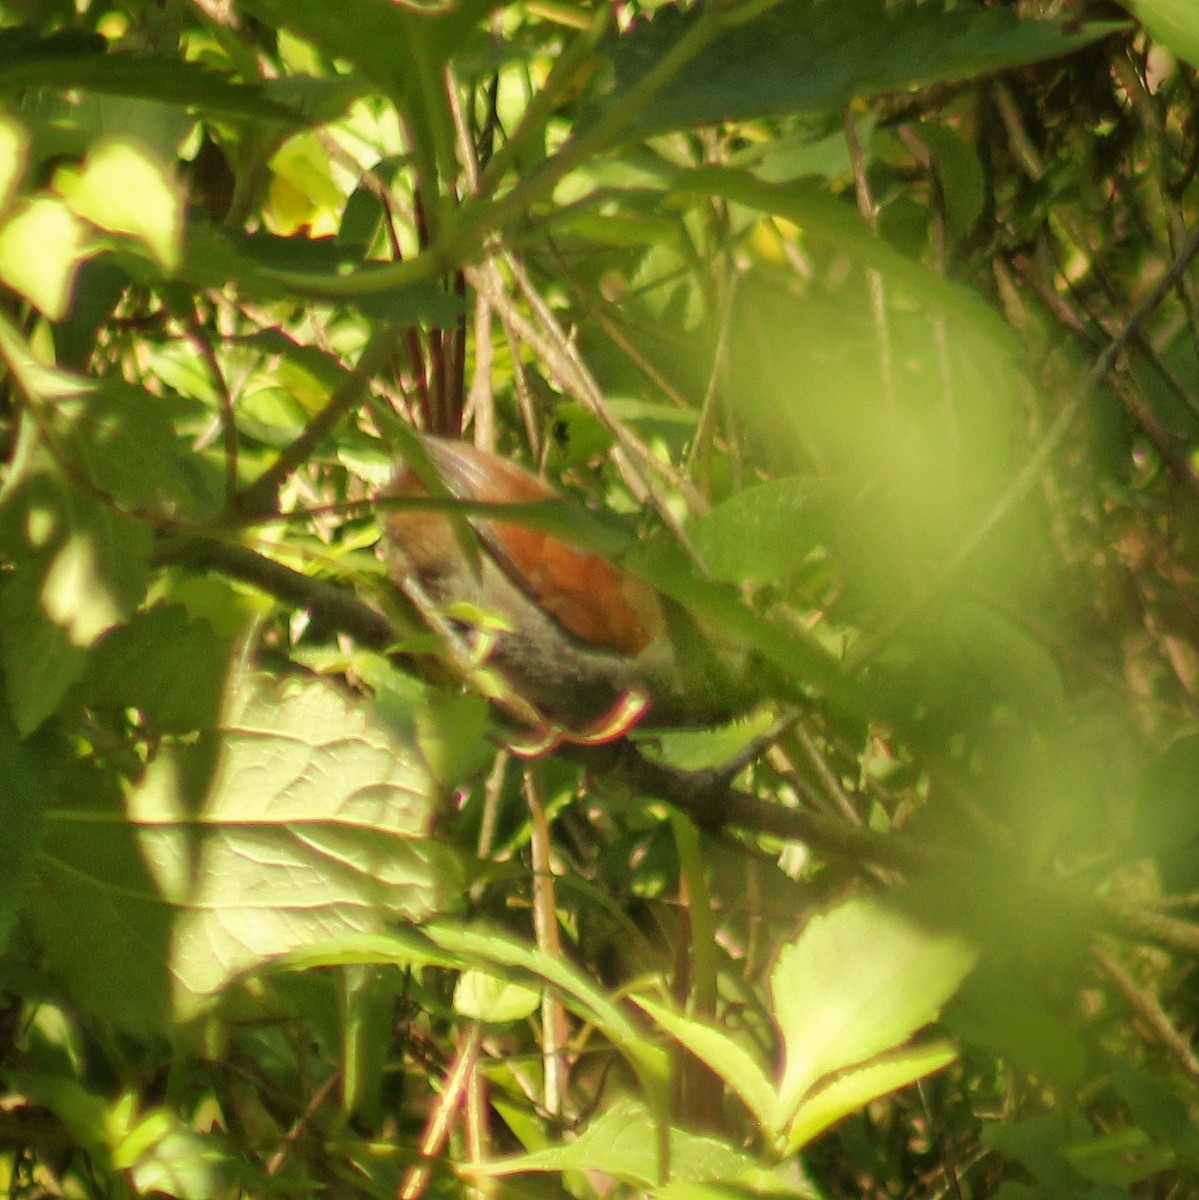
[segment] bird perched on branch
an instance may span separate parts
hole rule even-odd
[[[511,687],[546,718],[547,748],[559,740],[604,741],[623,735],[642,718],[658,726],[713,724],[734,714],[739,690],[727,662],[721,661],[686,612],[643,581],[617,568],[597,554],[540,529],[490,513],[456,516],[446,509],[395,508],[384,511],[384,528],[390,545],[389,571],[398,582],[413,578],[439,607],[463,602],[497,618],[500,626],[490,660]],[[463,442],[425,436],[420,439],[428,463],[419,468],[406,461],[398,470],[389,493],[399,498],[443,497],[483,505],[524,505],[560,498],[554,490],[517,464]]]

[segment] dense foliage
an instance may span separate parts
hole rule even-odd
[[[14,0],[0,5],[0,675],[0,1194],[12,1196],[530,1196],[1181,1197],[1199,1194],[1195,957],[1199,952],[1199,288],[1199,18],[1187,0],[772,0],[634,3],[357,0]],[[693,613],[722,654],[750,667],[737,721],[516,758],[497,677],[441,638],[384,573],[379,499],[416,426],[490,444],[545,475],[572,501],[520,517],[602,551]]]

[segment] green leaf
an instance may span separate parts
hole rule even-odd
[[[1066,1150],[1072,1144],[1089,1140],[1094,1132],[1085,1115],[1075,1110],[1057,1110],[1041,1116],[1020,1120],[983,1122],[979,1139],[984,1149],[995,1150],[1019,1163],[1040,1186],[1045,1196],[1084,1196],[1082,1176],[1067,1159]]]
[[[0,91],[10,92],[41,87],[73,89],[154,99],[175,106],[197,107],[211,113],[297,124],[305,119],[292,108],[274,101],[263,86],[237,83],[192,61],[141,54],[106,55],[104,38],[71,29],[40,38],[27,27],[0,29]]]
[[[809,496],[807,483],[799,477],[786,477],[750,487],[734,495],[697,520],[690,531],[695,546],[713,578],[735,583],[764,583],[778,578],[800,565],[812,550],[813,538],[805,528]]]
[[[636,1001],[656,1023],[714,1071],[741,1099],[764,1130],[779,1132],[778,1096],[765,1071],[742,1046],[727,1034],[713,1025],[677,1014],[644,996],[638,996]]]
[[[795,112],[838,111],[854,98],[896,92],[942,80],[964,79],[1071,53],[1124,27],[1114,22],[1037,21],[1021,19],[1015,11],[963,3],[946,12],[937,4],[890,6],[878,0],[782,0],[755,19],[732,22],[644,105],[627,131],[639,137],[713,122]],[[608,89],[589,103],[584,120],[593,121],[615,95],[627,93],[690,32],[701,13],[663,9],[612,40],[608,49],[615,69]],[[1181,7],[1189,0],[1156,0]]]
[[[820,1078],[853,1067],[895,1047],[936,1018],[942,1006],[974,966],[975,948],[956,935],[931,931],[895,908],[873,899],[854,899],[829,912],[813,917],[797,939],[780,950],[770,981],[774,1012],[784,1040],[785,1058],[780,1097],[787,1122]]]
[[[1046,1010],[1040,998],[1027,987],[1013,987],[1012,972],[984,962],[965,984],[944,1016],[944,1026],[962,1042],[984,1047],[1001,1055],[1014,1065],[1059,1088],[1068,1089],[1077,1087],[1085,1077],[1088,1057],[1086,1044],[1070,1023]]]
[[[14,198],[27,168],[29,156],[29,134],[21,123],[6,115],[0,115],[0,213],[6,211]]]
[[[379,932],[393,922],[423,918],[444,905],[456,882],[453,859],[427,836],[436,792],[411,743],[399,740],[330,683],[320,680],[245,681],[234,690],[196,825],[189,816],[195,809],[183,762],[159,759],[129,801],[141,848],[166,901],[180,907],[171,945],[177,1012],[187,1018],[204,1007],[228,982],[289,952],[342,934]]]
[[[900,287],[908,297],[947,319],[955,329],[966,331],[997,347],[1019,348],[1012,330],[976,292],[953,282],[897,250],[876,235],[855,210],[830,194],[826,187],[801,180],[778,184],[765,183],[747,172],[718,166],[662,173],[672,193],[679,195],[718,195],[730,201],[782,217],[800,227],[806,237],[828,245],[854,259],[861,266],[880,271],[890,286]]]
[[[181,191],[164,164],[142,147],[126,141],[114,140],[98,144],[90,152],[80,170],[60,171],[55,181],[57,189],[73,212],[104,231],[131,236],[145,245],[165,272],[174,273],[182,257],[183,200]]]
[[[598,1026],[634,1069],[656,1114],[665,1112],[668,1063],[664,1052],[649,1042],[615,1003],[600,989],[569,963],[527,945],[498,930],[471,928],[445,922],[429,924],[424,930],[435,944],[463,961],[487,969],[506,968],[516,980],[524,976],[553,987],[567,1005]]]
[[[561,1141],[543,1150],[486,1163],[473,1168],[486,1177],[503,1177],[528,1172],[595,1171],[640,1187],[652,1187],[659,1182],[659,1165],[656,1153],[656,1131],[653,1118],[644,1106],[631,1099],[622,1099],[585,1126],[573,1141]],[[752,1158],[717,1137],[696,1135],[673,1127],[669,1135],[670,1178],[672,1183],[720,1180],[751,1187],[764,1183],[770,1176]]]
[[[104,631],[128,618],[142,598],[149,576],[150,532],[145,526],[110,510],[90,495],[77,491],[40,466],[8,492],[0,529],[0,542],[13,569],[0,583],[0,647],[14,719],[23,737],[32,731],[53,711],[84,670],[85,651]]]
[[[178,398],[158,396],[115,378],[98,379],[44,365],[14,328],[0,317],[0,351],[27,398],[40,409],[39,427],[52,437],[58,457],[64,457],[102,495],[125,509],[150,510],[163,516],[210,517],[218,510],[220,491],[211,465],[199,457],[176,428],[171,416],[179,403]],[[185,411],[188,418],[194,417],[195,408]]]
[[[44,823],[44,813],[52,794],[52,779],[49,773],[50,764],[19,738],[18,731],[5,710],[0,706],[0,846],[4,847],[5,866],[0,875],[0,954],[4,951],[16,916],[33,879],[35,857],[40,846]]]
[[[69,310],[74,280],[78,267],[88,251],[89,230],[59,199],[43,195],[29,201],[12,213],[0,228],[0,278],[52,320],[61,320]]]
[[[81,1012],[120,1029],[141,1034],[162,1034],[170,1028],[170,996],[168,968],[173,910],[166,904],[141,855],[134,826],[129,822],[116,776],[93,761],[80,761],[60,772],[54,806],[48,810],[42,848],[37,862],[37,880],[28,897],[27,911],[38,941],[71,1000]]]
[[[130,1134],[126,1142],[115,1147],[114,1158],[118,1167],[127,1165],[138,1194],[176,1197],[180,1200],[207,1200],[226,1191],[234,1168],[230,1150],[213,1130],[195,1132],[170,1110],[158,1109],[148,1114]]]
[[[951,246],[955,246],[973,227],[983,213],[986,199],[986,181],[977,151],[950,125],[924,121],[915,130],[928,149],[940,184],[940,195],[944,206],[948,238]]]
[[[381,934],[399,922],[420,919],[438,908],[460,887],[455,862],[443,846],[426,838],[435,792],[411,745],[372,720],[366,708],[323,680],[244,681],[234,684],[222,727],[185,748],[165,744],[125,802],[106,775],[81,764],[67,781],[61,802],[50,815],[32,906],[41,938],[83,1007],[122,1028],[148,1031],[196,1016],[235,978],[304,950],[358,934]]]
[[[453,1005],[456,1013],[474,1020],[495,1023],[505,1023],[524,1020],[538,1010],[541,1000],[541,992],[484,971],[473,969],[462,973],[455,987]]]
[[[958,1058],[956,1048],[949,1041],[939,1040],[898,1051],[838,1076],[825,1085],[819,1086],[802,1102],[787,1132],[786,1154],[793,1154],[846,1115],[859,1110],[872,1101],[946,1067]]]
[[[184,260],[178,277],[196,287],[222,287],[234,282],[249,297],[294,301],[305,280],[339,280],[347,268],[360,265],[363,249],[345,245],[331,238],[283,237],[260,232],[251,234],[208,226],[195,219],[186,227]],[[407,323],[427,323],[441,327],[453,325],[463,308],[462,301],[438,285],[424,280],[380,291],[346,296],[343,301],[378,319]]]
[[[1191,0],[1122,0],[1123,5],[1144,23],[1154,38],[1192,66],[1199,66],[1199,14]]]
[[[211,728],[217,723],[229,665],[231,646],[206,620],[190,618],[182,605],[159,605],[134,615],[128,623],[109,632],[93,647],[81,686],[81,698],[89,707],[115,709],[135,708],[141,710],[153,732],[178,733]]]
[[[312,43],[324,54],[351,62],[391,96],[411,96],[418,85],[413,77],[418,70],[431,71],[437,77],[445,62],[491,8],[490,0],[467,0],[426,13],[384,0],[357,0],[352,21],[346,21],[344,12],[322,0],[246,0],[245,8],[269,26],[290,28]]]

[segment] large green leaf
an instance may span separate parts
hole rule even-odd
[[[134,827],[128,821],[117,776],[92,760],[72,764],[59,772],[54,805],[48,810],[43,843],[36,864],[37,880],[28,897],[27,912],[39,945],[78,1010],[121,1029],[143,1034],[164,1032],[170,1025],[169,949],[173,912],[154,881],[141,854]]]
[[[854,899],[830,912],[813,917],[797,939],[781,949],[770,979],[774,1010],[784,1040],[785,1060],[780,1095],[784,1114],[794,1113],[812,1088],[822,1077],[857,1066],[895,1047],[936,1018],[942,1006],[975,964],[975,949],[957,935],[927,929],[895,907],[874,899]]]
[[[1193,66],[1199,66],[1199,12],[1191,0],[1122,0],[1123,5],[1145,23],[1152,35],[1175,54]]]
[[[1072,26],[1068,21],[1024,21],[1012,10],[962,4],[946,12],[937,4],[895,5],[879,0],[787,0],[771,5],[757,19],[733,23],[659,90],[636,116],[626,132],[640,136],[719,121],[793,112],[837,111],[853,99],[941,81],[963,79],[1063,55],[1091,44],[1123,26],[1108,21]],[[612,40],[608,50],[614,69],[607,88],[591,103],[586,119],[596,119],[613,97],[626,93],[688,34],[701,12],[664,8],[629,32]],[[1157,0],[1182,6],[1187,0]]]
[[[190,1016],[231,980],[290,951],[342,934],[380,931],[396,920],[418,920],[443,906],[455,880],[454,860],[428,836],[436,788],[413,746],[373,719],[367,707],[321,680],[245,681],[236,691],[221,730],[216,759],[195,826],[187,779],[169,759],[157,764],[129,801],[142,849],[166,900],[182,906],[174,929],[171,960],[179,1015]]]
[[[320,679],[268,681],[248,677],[233,687],[221,728],[185,750],[164,746],[124,803],[98,772],[84,773],[51,814],[33,905],[42,940],[83,1005],[117,1025],[143,1029],[194,1016],[236,977],[296,952],[351,935],[381,933],[398,921],[416,920],[441,907],[458,886],[455,861],[441,845],[427,838],[436,791],[410,740],[374,720],[367,705]]]

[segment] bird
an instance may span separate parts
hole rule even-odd
[[[551,533],[492,514],[456,516],[446,509],[396,505],[382,509],[388,573],[398,584],[414,579],[426,597],[443,610],[468,605],[495,618],[494,642],[488,662],[543,719],[523,745],[532,756],[563,742],[603,742],[622,737],[641,722],[657,726],[716,724],[734,714],[738,692],[727,660],[722,662],[690,616],[646,582],[589,549]],[[420,445],[427,462],[421,468],[402,458],[386,494],[401,499],[430,498],[430,466],[446,498],[487,505],[528,504],[561,499],[561,494],[517,463],[463,441],[421,434]]]

